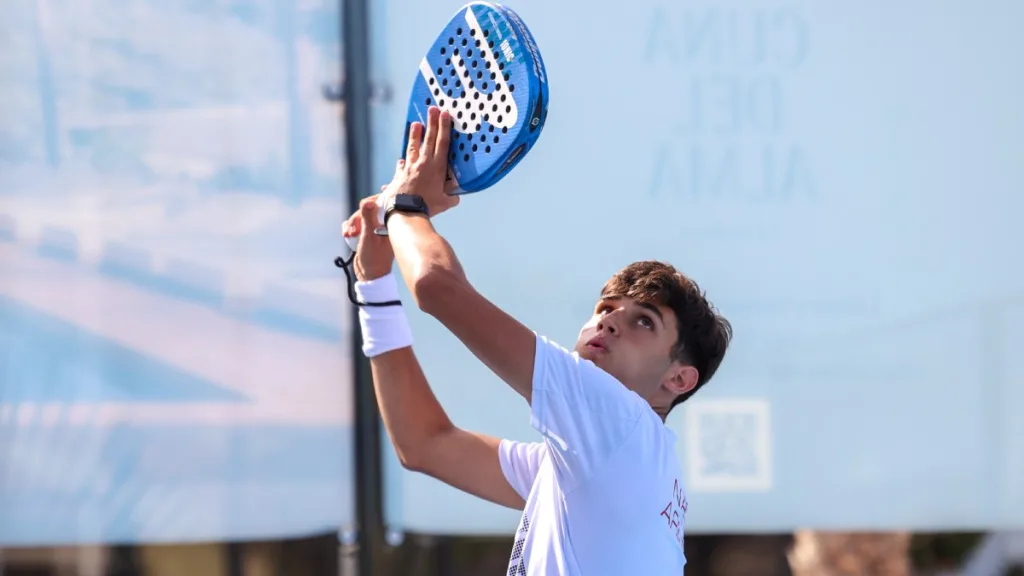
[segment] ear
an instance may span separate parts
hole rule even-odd
[[[684,365],[677,362],[673,362],[663,381],[662,385],[667,389],[677,396],[688,392],[694,389],[697,385],[699,377],[699,372],[695,367],[688,365]]]

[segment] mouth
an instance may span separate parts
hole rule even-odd
[[[598,336],[591,339],[587,342],[585,346],[587,350],[595,351],[600,352],[607,352],[608,350],[607,346],[602,338]]]

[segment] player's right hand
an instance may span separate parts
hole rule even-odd
[[[374,228],[378,218],[377,213],[380,209],[377,204],[378,194],[361,200],[359,211],[351,216],[345,224],[343,230],[343,236],[347,238],[357,235],[359,239],[353,266],[358,281],[369,281],[386,275],[391,272],[394,261],[394,254],[388,237],[375,234]],[[367,222],[373,223],[368,226],[363,223]]]

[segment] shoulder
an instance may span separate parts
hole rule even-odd
[[[542,335],[537,334],[537,348],[535,357],[534,380],[534,391],[547,391],[574,396],[582,405],[595,412],[618,413],[625,411],[635,416],[640,416],[641,410],[650,408],[647,403],[613,376],[600,368],[591,361],[581,357],[577,352],[571,351]]]

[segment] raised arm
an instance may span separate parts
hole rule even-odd
[[[364,339],[364,350],[370,358],[375,391],[385,427],[404,468],[427,474],[463,491],[504,506],[521,509],[525,502],[504,476],[499,455],[500,439],[464,430],[454,426],[432,392],[410,344],[411,340],[403,310],[399,307],[363,307],[360,320]],[[376,202],[364,200],[359,217],[352,218],[345,235],[360,234],[360,241],[355,264],[357,278],[356,291],[363,302],[384,302],[398,299],[397,281],[391,273],[393,257],[388,241],[362,226],[362,222],[376,222]]]
[[[458,338],[475,356],[528,401],[531,397],[536,340],[533,332],[478,293],[467,279],[451,246],[437,233],[428,217],[414,212],[392,211],[387,224],[389,236],[402,276],[420,308],[437,319]],[[392,192],[417,195],[423,198],[432,212],[446,209],[458,201],[445,193],[443,188],[446,171],[451,124],[450,116],[433,107],[429,110],[426,131],[418,122],[411,127],[404,176],[397,178],[400,183]]]
[[[499,454],[500,439],[490,436],[465,430],[454,426],[432,392],[411,347],[406,347],[377,356],[371,360],[374,384],[385,427],[403,466],[408,469],[429,475],[458,489],[495,503],[515,509],[523,509],[524,502],[505,477],[500,465]]]

